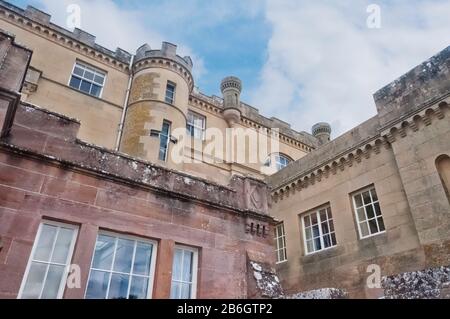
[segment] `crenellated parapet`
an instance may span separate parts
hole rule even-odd
[[[75,28],[73,32],[59,26],[51,22],[51,15],[41,11],[29,5],[26,9],[22,9],[4,1],[0,1],[0,18],[19,27],[30,31],[50,41],[75,51],[81,54],[124,72],[129,72],[129,63],[131,59],[131,54],[119,47],[114,51],[108,49],[96,43],[96,37],[81,29]]]
[[[312,128],[312,133],[314,137],[316,137],[321,145],[326,143],[330,141],[331,133],[332,132],[331,125],[327,123],[322,122],[315,124]]]
[[[177,55],[177,46],[167,42],[163,42],[161,50],[152,50],[148,44],[143,45],[137,50],[133,68],[135,74],[143,70],[150,68],[163,68],[175,72],[180,76],[188,83],[190,92],[192,92],[194,85],[194,80],[192,74],[193,63],[191,58],[189,56],[183,57]]]
[[[433,104],[440,103],[438,101],[450,93],[450,46],[440,52],[375,93],[374,98],[380,120],[380,125],[383,130],[412,115]]]

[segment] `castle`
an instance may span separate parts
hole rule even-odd
[[[52,23],[50,15],[29,5],[25,10],[0,0],[0,298],[140,298],[426,298],[446,298],[450,296],[450,130],[449,119],[450,83],[450,46],[374,94],[378,115],[331,141],[331,126],[320,122],[308,133],[294,131],[286,121],[261,115],[257,109],[240,101],[244,84],[234,76],[226,77],[220,84],[223,97],[207,96],[196,90],[191,57],[178,56],[176,45],[164,42],[156,51],[145,43],[133,55],[121,49],[110,50],[97,44],[94,36],[78,28],[71,32]]]

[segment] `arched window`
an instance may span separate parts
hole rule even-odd
[[[445,191],[448,199],[450,203],[450,157],[447,155],[440,155],[436,160],[436,166],[442,182]]]
[[[280,153],[273,153],[275,154],[271,154],[267,160],[265,165],[269,167],[273,167],[278,171],[282,170],[284,168],[292,162],[292,159],[285,155]]]

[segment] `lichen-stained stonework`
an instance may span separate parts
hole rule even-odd
[[[153,100],[158,98],[158,96],[155,92],[155,89],[160,89],[160,84],[154,80],[161,76],[157,73],[146,73],[135,78],[131,91],[130,100],[129,104],[142,100],[153,99]]]
[[[443,266],[438,268],[431,268],[423,270],[395,275],[383,278],[382,286],[385,292],[385,299],[449,299],[448,290],[450,286],[450,267]]]
[[[141,137],[150,135],[150,130],[146,128],[146,124],[152,120],[150,115],[151,109],[149,103],[142,102],[137,104],[131,105],[128,109],[127,116],[125,122],[124,137],[123,135],[121,146],[121,151],[128,154],[141,158],[146,158],[146,152],[144,143],[141,142]]]

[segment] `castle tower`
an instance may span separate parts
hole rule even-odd
[[[223,95],[224,103],[224,117],[230,127],[233,127],[235,124],[240,122],[241,114],[241,110],[240,95],[242,91],[242,83],[240,79],[236,77],[231,76],[223,79],[221,83],[221,90]]]
[[[322,122],[322,123],[315,124],[312,129],[312,133],[314,137],[315,137],[319,140],[319,144],[321,145],[325,144],[330,141],[331,136],[331,132],[332,132],[330,124]]]
[[[177,141],[173,136],[174,130],[186,132],[186,119],[189,96],[194,86],[194,81],[191,73],[193,65],[191,57],[180,57],[176,52],[177,46],[163,41],[161,50],[152,50],[148,44],[143,45],[137,51],[133,68],[133,76],[131,90],[125,119],[123,135],[120,147],[121,152],[172,168],[178,168],[182,164],[173,160],[170,155]]]

